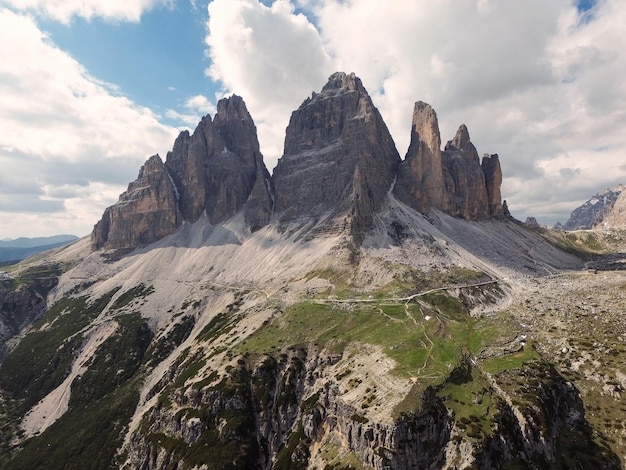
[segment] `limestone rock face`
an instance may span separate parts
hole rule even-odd
[[[448,142],[442,155],[445,186],[446,190],[445,201],[443,207],[445,211],[454,216],[467,219],[482,219],[490,215],[485,176],[481,167],[477,151],[470,139],[467,127],[463,124],[459,128],[453,140]]]
[[[400,166],[394,192],[397,198],[421,212],[426,213],[433,207],[444,209],[444,179],[442,169],[442,162],[441,141],[438,123],[437,115],[433,108],[425,102],[417,101],[414,106],[410,144],[405,159]]]
[[[259,147],[255,125],[243,101],[239,96],[219,100],[214,121],[208,116],[204,117],[191,136],[186,132],[181,133],[175,143],[173,150],[167,154],[166,165],[179,191],[180,197],[179,204],[184,220],[194,223],[205,211],[211,223],[220,223],[235,215],[245,204],[257,183],[260,188],[256,192],[252,212],[247,215],[255,229],[268,223],[271,210],[271,197],[268,184],[269,174],[263,162]]]
[[[191,136],[188,131],[181,132],[168,155],[165,165],[157,155],[149,159],[140,171],[138,179],[130,185],[117,204],[106,209],[102,219],[96,225],[92,234],[92,249],[127,249],[151,243],[172,233],[185,221],[193,223],[205,213],[211,223],[216,224],[227,220],[245,207],[244,218],[250,230],[255,230],[269,223],[272,210],[272,199],[270,177],[260,152],[255,126],[242,99],[235,95],[218,101],[217,112],[213,121],[209,115],[202,119]]]
[[[292,115],[286,131],[284,154],[279,161],[273,175],[275,195],[275,212],[280,221],[290,221],[302,218],[319,218],[326,215],[335,216],[347,214],[347,226],[352,234],[358,236],[371,228],[374,212],[380,208],[392,184],[400,159],[387,127],[360,80],[354,74],[334,73],[319,94],[314,93]]]
[[[502,173],[498,154],[488,155],[490,154],[484,154],[482,162],[482,169],[484,174],[490,215],[495,216],[505,216],[503,207],[501,193]]]
[[[101,220],[96,224],[91,235],[92,249],[108,248],[129,248],[153,242],[174,232],[182,221],[176,202],[176,190],[159,155],[153,155],[141,168],[137,179],[129,185],[127,191],[122,193],[117,204],[106,209]]]
[[[481,165],[477,150],[471,141],[466,125],[460,126],[453,140],[449,141],[442,153],[437,116],[431,106],[423,102],[416,102],[413,114],[411,141],[406,157],[399,168],[394,194],[398,199],[422,213],[427,213],[432,209],[438,209],[457,217],[468,219],[480,219],[503,215],[500,188],[502,177],[498,155],[486,157]]]

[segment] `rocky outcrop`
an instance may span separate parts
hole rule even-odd
[[[106,209],[101,220],[96,224],[91,235],[92,249],[108,248],[129,248],[150,243],[173,233],[182,221],[176,202],[176,190],[166,169],[158,155],[154,155],[141,167],[138,177],[120,197],[118,203]]]
[[[458,130],[453,140],[448,142],[442,155],[445,186],[447,199],[443,206],[444,210],[454,216],[469,219],[482,219],[490,216],[490,207],[484,173],[480,163],[477,150],[470,140],[468,129],[465,125],[461,125]]]
[[[405,159],[400,166],[394,194],[398,199],[422,213],[427,213],[432,209],[438,209],[456,217],[467,219],[482,219],[503,215],[500,187],[502,182],[502,175],[498,155],[485,156],[481,165],[477,150],[471,141],[466,125],[460,126],[453,140],[448,142],[443,153],[440,148],[441,144],[437,115],[430,105],[418,101],[414,108],[410,146]]]
[[[218,102],[217,113],[212,121],[210,116],[204,117],[191,136],[186,132],[181,133],[176,142],[173,149],[167,156],[166,166],[180,194],[179,204],[183,219],[193,223],[205,212],[211,224],[220,223],[235,215],[244,206],[257,184],[248,219],[254,228],[267,224],[271,211],[271,199],[268,183],[270,176],[264,164],[259,148],[255,125],[241,97],[234,95]]]
[[[270,177],[260,152],[255,126],[242,99],[235,95],[218,101],[217,112],[213,121],[209,115],[203,118],[191,136],[187,130],[178,136],[164,164],[157,155],[149,159],[141,170],[138,179],[130,185],[117,204],[108,208],[92,233],[92,249],[106,248],[111,249],[131,248],[151,243],[172,233],[185,221],[193,223],[205,213],[211,224],[218,224],[230,218],[245,207],[245,220],[250,230],[255,230],[267,224],[271,216],[272,204]]]
[[[315,223],[317,231],[346,230],[358,244],[372,228],[375,213],[381,209],[390,190],[402,202],[425,214],[434,208],[464,219],[481,219],[503,215],[500,188],[502,177],[498,155],[485,156],[482,166],[465,124],[461,125],[456,135],[442,152],[437,115],[431,106],[421,101],[414,106],[410,145],[405,160],[401,161],[388,129],[359,78],[354,74],[338,73],[332,75],[319,94],[314,92],[292,115],[286,131],[284,151],[271,178],[263,162],[254,123],[242,99],[237,95],[218,101],[216,117],[205,116],[192,134],[185,130],[177,138],[163,165],[157,155],[147,162],[139,177],[120,198],[118,204],[107,209],[92,233],[92,248],[121,249],[148,244],[172,233],[184,222],[193,223],[205,215],[210,224],[221,224],[242,210],[247,228],[254,231],[270,223],[273,216],[278,225],[296,221]]]
[[[599,225],[603,222],[605,215],[609,213],[620,195],[624,190],[624,185],[620,185],[611,189],[606,189],[596,194],[572,212],[568,220],[562,227],[565,230],[587,230]]]
[[[610,210],[604,217],[602,224],[600,225],[602,228],[617,229],[622,229],[626,228],[626,191],[622,191]]]
[[[484,154],[481,166],[484,174],[489,208],[489,214],[493,216],[501,216],[506,215],[503,205],[501,195],[502,173],[498,154],[488,155],[490,154]]]
[[[445,197],[444,179],[442,169],[442,161],[441,142],[437,116],[433,108],[426,103],[419,101],[415,103],[413,114],[410,144],[405,159],[399,167],[397,183],[395,187],[395,195],[402,201],[421,212],[426,214],[432,207],[443,209]]]
[[[352,234],[358,237],[371,228],[374,212],[380,208],[393,181],[400,159],[390,134],[378,111],[374,106],[360,79],[353,74],[337,73],[332,76],[319,94],[313,93],[292,115],[286,131],[284,153],[274,170],[275,211],[280,222],[286,222],[294,220],[345,217],[347,227]]]
[[[355,455],[368,468],[378,469],[453,468],[533,468],[538,465],[548,466],[566,458],[578,461],[596,460],[601,468],[619,468],[618,460],[604,455],[593,441],[578,392],[572,384],[564,380],[553,367],[541,361],[524,364],[521,373],[505,371],[493,377],[466,361],[456,368],[444,382],[436,387],[426,387],[415,410],[401,413],[396,419],[379,421],[364,418],[363,411],[346,402],[337,382],[329,379],[328,372],[341,356],[291,348],[278,355],[262,355],[248,366],[241,358],[225,379],[203,388],[192,386],[177,390],[168,384],[175,383],[184,370],[172,370],[171,379],[158,385],[164,387],[161,403],[172,403],[171,409],[159,406],[144,417],[143,433],[133,436],[125,464],[130,468],[159,469],[172,462],[182,462],[188,467],[204,465],[209,454],[213,463],[218,458],[228,458],[234,468],[284,469],[291,468],[316,468],[321,464],[320,449],[329,446],[336,448],[336,453]],[[480,399],[474,398],[473,406],[488,400],[487,416],[469,418],[455,415],[457,404],[448,391],[464,385],[480,391]],[[507,383],[508,393],[498,384]]]
[[[26,271],[14,278],[8,275],[0,276],[0,362],[2,362],[8,353],[7,342],[39,319],[46,309],[46,296],[50,290],[57,286],[60,272],[57,266],[49,266],[44,270],[33,272]]]

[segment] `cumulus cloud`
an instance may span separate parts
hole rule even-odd
[[[282,152],[284,133],[291,111],[297,108],[311,91],[321,88],[334,69],[334,65],[325,50],[318,32],[312,23],[302,14],[297,14],[292,3],[286,0],[277,0],[269,7],[255,0],[215,0],[209,4],[208,33],[206,39],[211,64],[207,72],[208,76],[224,85],[224,94],[234,92],[243,97],[258,128],[259,140],[269,168],[271,169]]]
[[[158,5],[171,5],[172,0],[46,0],[5,0],[4,3],[19,10],[35,12],[66,24],[70,22],[73,17],[80,17],[88,20],[97,17],[107,20],[136,22],[140,20],[142,13]]]
[[[168,109],[166,112],[166,117],[184,123],[189,128],[194,130],[201,118],[207,114],[214,115],[216,111],[216,107],[205,95],[196,95],[186,99],[182,107],[187,111],[185,112],[180,112],[173,109]]]
[[[623,162],[626,86],[626,57],[622,52],[626,42],[626,4],[619,0],[607,0],[581,8],[572,0],[502,2],[495,0],[460,0],[453,2],[396,1],[391,9],[385,0],[296,0],[297,12],[290,1],[278,0],[268,7],[255,0],[215,0],[209,4],[208,53],[213,62],[208,75],[245,98],[259,129],[262,148],[267,155],[280,154],[288,116],[311,91],[320,89],[329,73],[337,69],[359,74],[388,125],[401,155],[407,149],[413,103],[418,100],[428,101],[438,112],[443,141],[452,138],[459,124],[466,123],[479,151],[500,154],[505,178],[502,191],[515,215],[522,219],[531,214],[547,224],[566,219],[571,210],[599,189],[626,180]]]
[[[1,8],[0,13],[0,90],[0,164],[3,170],[0,182],[1,218],[0,237],[15,235],[16,227],[24,227],[26,237],[39,234],[27,221],[35,222],[37,227],[48,227],[40,234],[50,234],[53,226],[63,233],[86,234],[101,215],[104,208],[114,202],[130,180],[135,178],[140,165],[153,153],[168,151],[177,131],[159,123],[157,115],[147,109],[136,105],[126,98],[117,94],[114,88],[89,76],[82,66],[64,52],[58,49],[38,27],[32,18]],[[34,214],[35,210],[46,214]]]

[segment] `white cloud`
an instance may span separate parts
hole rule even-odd
[[[207,72],[211,78],[223,84],[225,93],[234,92],[243,97],[259,131],[259,141],[270,171],[281,154],[285,131],[291,111],[297,108],[311,91],[321,88],[334,68],[324,49],[318,32],[304,15],[295,13],[293,5],[288,0],[277,0],[269,8],[255,0],[215,0],[209,4],[208,34],[206,40],[209,49],[208,53],[212,62]]]
[[[4,3],[18,10],[35,12],[66,24],[70,22],[73,17],[80,17],[89,20],[96,17],[116,21],[140,22],[142,13],[158,5],[171,5],[173,0],[4,0]]]
[[[209,6],[208,52],[213,61],[209,76],[244,97],[258,126],[262,148],[266,156],[280,155],[289,113],[313,90],[319,90],[330,72],[338,69],[359,74],[388,125],[402,156],[407,149],[413,103],[424,99],[438,111],[443,143],[452,138],[459,124],[466,123],[479,152],[499,153],[505,176],[503,191],[515,216],[523,219],[530,214],[547,223],[564,220],[575,206],[600,189],[626,180],[624,160],[626,112],[626,55],[622,53],[626,45],[626,3],[620,0],[599,1],[592,14],[581,17],[572,0],[509,2],[493,0],[463,0],[432,2],[410,0],[389,2],[385,0],[297,0],[297,4],[311,20],[296,14],[291,2],[280,0],[267,7],[254,0],[214,0]],[[575,168],[580,171],[568,172],[563,168]]]
[[[209,101],[208,98],[203,95],[196,95],[187,99],[184,104],[184,107],[190,110],[195,111],[202,114],[213,114],[216,112],[216,108],[214,104]]]
[[[181,123],[191,131],[193,131],[197,126],[202,117],[208,114],[213,116],[216,111],[216,107],[206,96],[199,94],[186,99],[182,107],[188,112],[180,112],[173,109],[168,109],[165,114],[166,117],[175,121]]]
[[[32,19],[0,8],[0,100],[0,165],[3,170],[0,180],[0,198],[4,202],[0,208],[0,237],[47,235],[55,231],[85,235],[99,218],[105,206],[112,204],[127,183],[135,178],[141,164],[151,155],[158,152],[164,153],[170,148],[177,133],[175,129],[162,125],[150,110],[136,105],[126,98],[117,94],[113,88],[90,77],[81,65],[64,52],[53,45]],[[104,192],[103,187],[112,188]]]

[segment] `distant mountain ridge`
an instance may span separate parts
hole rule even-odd
[[[57,235],[48,237],[38,237],[32,238],[22,237],[15,239],[4,240],[0,241],[0,262],[15,261],[19,261],[40,252],[59,247],[71,243],[79,238],[73,235]]]
[[[46,237],[36,237],[32,238],[28,237],[20,237],[16,239],[5,239],[0,242],[0,248],[30,248],[47,245],[70,242],[78,239],[76,235],[62,234],[63,235],[58,235]]]
[[[597,193],[589,199],[582,205],[572,211],[570,217],[565,224],[556,223],[555,228],[561,228],[565,230],[587,230],[601,225],[605,218],[612,210],[616,202],[626,187],[620,184],[614,188],[607,188]]]

